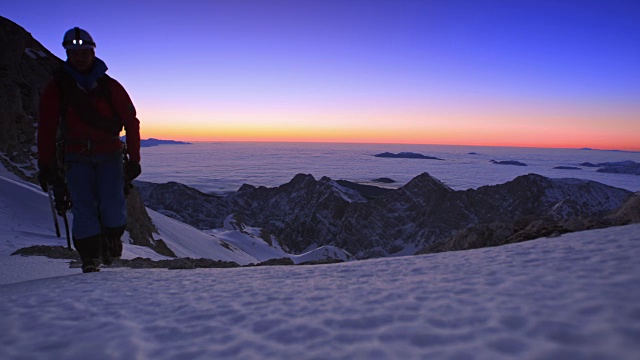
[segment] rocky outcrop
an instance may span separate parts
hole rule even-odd
[[[630,196],[628,200],[608,217],[616,223],[621,225],[633,223],[640,223],[640,192],[637,192],[631,196]]]
[[[162,239],[155,239],[153,234],[159,234],[147,212],[139,192],[137,188],[132,187],[129,192],[126,203],[127,207],[127,222],[126,229],[129,233],[132,245],[145,246],[151,248],[161,255],[176,257],[175,253],[170,249]]]
[[[135,186],[138,188],[145,205],[164,215],[193,226],[200,229],[210,229],[223,227],[225,218],[234,212],[229,212],[229,207],[226,201],[218,196],[207,194],[179,183],[173,182],[161,184],[156,184],[140,181],[134,181]]]

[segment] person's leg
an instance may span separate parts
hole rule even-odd
[[[117,258],[121,256],[122,248],[121,237],[125,230],[126,224],[126,201],[124,195],[124,178],[122,153],[106,155],[98,162],[96,169],[99,209],[102,225],[103,236],[106,238],[106,246],[111,258]]]
[[[65,174],[68,190],[71,195],[73,220],[72,229],[74,245],[79,254],[83,264],[83,271],[88,272],[92,270],[85,271],[85,266],[95,268],[95,264],[99,256],[100,240],[102,231],[100,221],[97,203],[95,174],[94,167],[88,159],[78,157],[67,157]]]

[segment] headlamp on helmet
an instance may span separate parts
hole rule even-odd
[[[77,27],[69,30],[65,33],[62,44],[64,48],[68,50],[83,49],[95,49],[96,45],[92,38],[87,31],[84,30]]]

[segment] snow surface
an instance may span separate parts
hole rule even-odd
[[[46,198],[36,187],[3,178],[0,184],[0,346],[3,359],[268,359],[638,359],[640,344],[640,224],[570,234],[499,247],[466,251],[309,266],[282,266],[184,270],[105,268],[100,273],[83,274],[68,267],[68,261],[8,255],[17,248],[38,244],[64,244],[64,240],[55,237]],[[150,250],[126,244],[125,250],[130,257]]]

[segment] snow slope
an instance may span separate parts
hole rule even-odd
[[[3,359],[229,359],[315,359],[638,359],[640,345],[640,224],[563,235],[500,247],[457,252],[311,266],[284,266],[183,270],[106,268],[101,273],[84,274],[68,268],[67,261],[43,258],[9,256],[11,249],[32,243],[61,244],[65,241],[55,237],[47,207],[29,196],[39,191],[35,187],[4,179],[0,183],[0,344]],[[126,245],[130,257],[146,249]],[[33,210],[28,211],[8,200],[21,196],[20,204]]]
[[[260,262],[275,258],[289,257],[298,262],[335,258],[349,260],[348,255],[339,249],[320,248],[301,255],[288,254],[277,245],[271,246],[259,238],[260,229],[249,232],[238,229],[214,229],[206,233],[188,225],[167,217],[147,208],[150,217],[160,233],[153,235],[157,239],[162,239],[178,257],[203,258],[226,261],[232,261],[242,265]],[[35,245],[44,245],[67,246],[62,218],[58,219],[62,237],[56,237],[52,213],[47,195],[36,185],[24,182],[14,176],[10,176],[6,173],[0,173],[0,255],[9,255],[19,248]],[[136,257],[150,258],[155,260],[168,258],[152,251],[148,248],[129,244],[129,235],[125,232],[124,241],[123,259],[132,259]],[[72,224],[72,214],[68,213],[69,223]]]
[[[223,238],[225,242],[245,252],[252,254],[259,262],[286,257],[292,259],[295,264],[330,259],[338,259],[344,261],[349,261],[354,259],[344,250],[331,246],[321,246],[302,254],[298,255],[289,254],[281,247],[276,238],[270,235],[270,242],[268,243],[261,238],[261,228],[250,227],[238,222],[233,214],[228,216],[225,220],[223,228],[206,230],[204,232],[218,238]]]
[[[0,255],[7,255],[20,248],[32,245],[51,245],[66,246],[65,230],[62,219],[58,218],[61,234],[61,238],[56,237],[51,207],[47,196],[38,186],[19,180],[14,180],[0,175]],[[258,262],[254,257],[241,251],[231,251],[219,245],[220,239],[215,238],[187,225],[165,217],[150,210],[150,216],[160,231],[158,237],[163,239],[171,249],[175,251],[179,257],[206,257],[228,261],[236,261],[242,264],[250,262]],[[124,234],[124,243],[123,258],[128,259],[140,256],[155,259],[165,259],[166,257],[159,255],[147,248],[129,244],[128,232]],[[73,218],[69,212],[68,217],[71,225]]]

